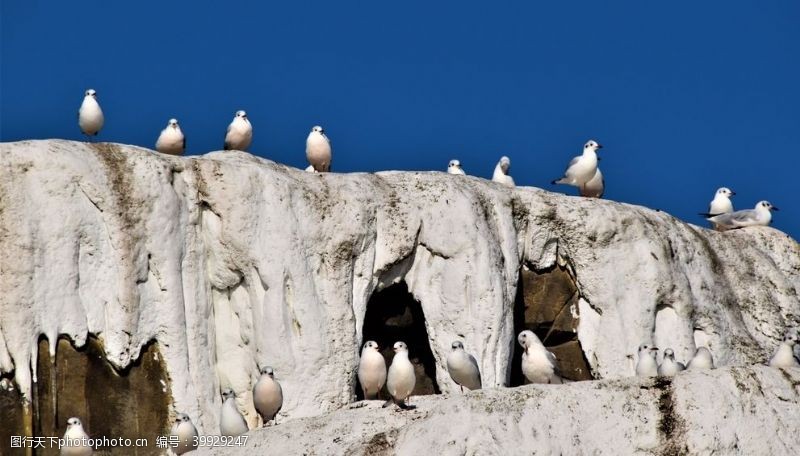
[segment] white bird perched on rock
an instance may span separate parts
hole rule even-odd
[[[92,454],[93,450],[88,441],[89,437],[85,431],[80,420],[75,417],[67,419],[67,428],[63,437],[64,443],[60,452],[61,456],[87,456]]]
[[[558,369],[556,357],[549,351],[545,347],[537,336],[531,330],[524,330],[518,336],[518,342],[524,349],[521,364],[523,374],[529,383],[555,384],[559,384],[563,383]]]
[[[510,163],[510,159],[505,156],[501,157],[494,170],[492,180],[494,181],[510,187],[515,187],[515,183],[513,179],[509,174]]]
[[[647,344],[641,344],[638,348],[638,359],[636,367],[636,375],[643,377],[653,377],[658,375],[658,366],[654,354],[658,349]]]
[[[707,214],[702,214],[717,227],[716,228],[722,231],[752,226],[766,226],[770,224],[772,217],[771,211],[778,211],[779,209],[767,201],[761,201],[756,204],[755,208],[717,215]]]
[[[330,140],[325,134],[324,129],[320,126],[314,126],[308,136],[306,142],[306,156],[308,161],[317,172],[329,172],[332,159],[332,150]]]
[[[703,215],[717,215],[721,214],[732,213],[734,209],[730,197],[736,194],[726,187],[722,187],[717,190],[713,199],[710,203],[708,213]],[[712,222],[712,227],[717,228],[716,224]]]
[[[698,347],[693,357],[689,362],[686,367],[687,370],[694,369],[714,369],[714,364],[712,355],[708,348],[704,347]]]
[[[458,341],[454,341],[451,345],[452,350],[448,355],[446,362],[448,371],[453,381],[460,385],[462,393],[465,387],[471,390],[481,389],[481,379],[479,367],[475,358],[464,350],[463,342]]]
[[[788,331],[785,335],[783,340],[779,345],[774,354],[769,361],[768,365],[772,367],[783,368],[795,368],[800,367],[800,364],[794,355],[794,347],[798,342],[798,334],[794,331]]]
[[[584,147],[582,155],[574,157],[570,162],[565,171],[564,176],[559,179],[552,181],[552,184],[565,184],[575,186],[583,189],[584,185],[590,181],[596,174],[598,162],[597,152],[602,146],[593,140],[589,140]]]
[[[97,100],[96,91],[92,89],[85,90],[85,96],[78,112],[78,122],[82,133],[88,136],[96,136],[102,128],[104,124],[104,116],[101,108]]]
[[[265,366],[260,371],[260,377],[253,389],[253,399],[255,408],[261,417],[265,426],[270,420],[276,419],[276,416],[282,407],[283,401],[282,389],[280,383],[274,379],[274,372],[273,368],[269,366]]]
[[[167,127],[162,130],[156,142],[156,150],[162,153],[173,155],[181,155],[184,153],[186,145],[186,139],[176,119],[173,118],[168,121]]]
[[[379,393],[386,381],[387,375],[387,370],[385,360],[382,354],[380,353],[378,344],[374,341],[369,340],[365,343],[361,352],[358,373],[358,377],[365,399],[369,400],[376,399]]]
[[[224,150],[236,150],[245,151],[251,144],[253,133],[252,126],[244,110],[237,111],[233,120],[228,126],[224,144]]]
[[[246,422],[236,405],[235,394],[232,389],[226,388],[222,393],[222,402],[220,422],[220,431],[222,436],[237,436],[245,433],[249,430]]]
[[[580,188],[580,195],[584,197],[602,198],[604,191],[604,179],[601,171],[598,166],[594,176],[584,186]]]
[[[682,371],[685,370],[685,366],[681,363],[676,361],[674,357],[674,352],[671,348],[667,348],[664,352],[664,357],[661,365],[659,365],[657,373],[660,376],[673,376]]]
[[[455,159],[454,159],[449,162],[447,170],[448,174],[459,175],[465,175],[465,173],[461,167],[460,161]]]
[[[386,386],[391,398],[384,403],[383,407],[386,407],[393,402],[403,409],[412,408],[405,404],[406,399],[410,396],[414,388],[416,380],[414,367],[410,361],[407,345],[401,341],[397,341],[393,347],[395,354],[388,371]]]
[[[197,449],[197,440],[199,435],[196,428],[187,414],[183,413],[177,413],[175,422],[171,429],[170,435],[178,438],[178,445],[171,447],[173,451],[177,456]]]

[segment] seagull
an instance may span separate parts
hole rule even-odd
[[[391,398],[384,403],[382,407],[386,407],[393,402],[397,404],[401,409],[409,409],[414,408],[404,403],[411,394],[414,388],[416,380],[414,367],[408,357],[408,349],[406,344],[401,341],[397,341],[393,347],[395,355],[388,370],[387,381],[386,385]]]
[[[524,330],[518,336],[518,342],[524,349],[522,357],[522,370],[525,377],[529,383],[559,384],[563,383],[558,369],[556,356],[548,351],[537,336],[531,330]]]
[[[462,393],[465,387],[471,390],[481,389],[481,378],[479,368],[476,359],[465,351],[462,342],[456,341],[451,344],[452,351],[449,354],[446,361],[448,371],[453,381],[460,385]]]
[[[461,167],[460,161],[455,159],[449,161],[447,173],[451,174],[456,175],[465,175],[465,173]]]
[[[181,130],[177,120],[173,118],[168,121],[167,127],[161,131],[160,135],[156,143],[156,150],[162,153],[173,155],[181,155],[184,153],[186,145],[186,140],[184,135]]]
[[[197,439],[199,435],[196,428],[187,414],[181,413],[177,413],[175,422],[171,429],[170,435],[178,438],[178,445],[171,448],[176,455],[180,455],[197,449],[198,445]]]
[[[235,394],[232,389],[226,388],[222,393],[222,404],[220,422],[220,433],[224,436],[237,436],[246,433],[248,429],[247,423],[236,405]]]
[[[274,379],[274,372],[273,368],[269,366],[265,366],[260,371],[260,377],[253,389],[253,399],[255,408],[261,417],[265,426],[271,420],[276,419],[276,416],[282,407],[283,401],[282,389],[280,383]]]
[[[788,331],[783,340],[776,350],[769,362],[768,365],[772,367],[783,368],[795,368],[800,367],[800,364],[794,356],[794,347],[798,342],[799,337],[797,333],[793,331]]]
[[[85,90],[85,96],[78,112],[78,122],[82,133],[88,136],[96,136],[102,128],[104,124],[104,116],[101,108],[97,100],[96,91],[92,89]]]
[[[714,215],[729,213],[733,212],[733,206],[730,197],[736,193],[725,187],[722,187],[717,190],[713,199],[709,205],[709,209],[707,214]],[[712,222],[712,226],[716,229],[717,225]]]
[[[369,340],[365,343],[361,353],[358,371],[358,379],[362,389],[365,400],[377,399],[379,393],[386,381],[387,375],[387,370],[385,360],[382,354],[380,353],[378,344],[374,341]]]
[[[235,117],[228,127],[224,143],[224,150],[236,150],[245,151],[251,144],[253,133],[251,124],[245,111],[241,110],[236,112]]]
[[[661,364],[658,368],[657,373],[660,376],[673,376],[682,371],[685,370],[685,367],[682,363],[675,361],[674,352],[671,348],[667,348],[664,352],[664,358]]]
[[[494,181],[513,188],[515,185],[513,178],[508,174],[510,166],[510,159],[505,156],[501,157],[494,170],[492,180]]]
[[[596,175],[598,161],[597,150],[603,147],[594,140],[590,140],[584,145],[583,154],[572,159],[566,169],[562,178],[552,181],[552,184],[563,184],[572,185],[583,189],[584,185],[592,179]]]
[[[324,129],[320,126],[314,126],[308,136],[306,142],[306,156],[308,161],[317,172],[327,172],[330,170],[332,154],[331,144],[329,139],[325,134]]]
[[[585,197],[602,198],[604,191],[604,179],[601,171],[599,167],[598,167],[595,174],[584,186],[580,188],[580,195]]]
[[[694,356],[689,362],[686,367],[687,370],[694,369],[713,369],[714,365],[713,358],[710,351],[705,347],[699,347],[696,351]]]
[[[779,209],[767,201],[761,201],[755,205],[755,209],[742,210],[730,213],[726,213],[717,215],[709,214],[702,214],[721,231],[751,226],[766,226],[770,224],[772,217],[771,211],[778,211]]]
[[[63,456],[87,456],[92,454],[93,450],[88,441],[90,437],[85,431],[80,420],[75,417],[67,419],[67,428],[63,438],[64,440],[64,446],[62,446],[60,453]]]
[[[636,367],[636,375],[643,377],[653,377],[658,375],[658,366],[655,359],[654,354],[658,349],[647,344],[641,344],[638,349],[638,361]]]

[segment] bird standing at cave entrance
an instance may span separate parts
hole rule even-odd
[[[447,170],[448,174],[457,175],[465,175],[465,173],[462,168],[459,160],[454,159],[449,162]]]
[[[734,209],[730,197],[736,194],[726,187],[722,187],[717,190],[713,199],[709,205],[709,209],[707,214],[712,216],[729,213],[732,213]],[[712,227],[718,229],[716,224],[712,222]]]
[[[510,164],[510,160],[507,156],[502,156],[496,166],[493,173],[492,181],[500,183],[509,187],[515,187],[515,183],[513,179],[509,174]]]
[[[387,376],[387,370],[385,360],[382,354],[380,353],[378,344],[374,341],[367,341],[364,345],[361,354],[358,371],[358,377],[365,399],[369,400],[376,399],[386,380]]]
[[[718,230],[722,231],[752,226],[767,226],[771,223],[772,216],[771,212],[780,210],[767,201],[761,201],[755,205],[755,209],[740,210],[735,212],[717,215],[707,214],[703,214],[709,221],[713,223]]]
[[[416,381],[414,367],[410,361],[407,345],[401,341],[397,341],[393,347],[395,354],[391,364],[388,370],[387,381],[387,388],[391,398],[384,403],[382,407],[386,407],[393,402],[403,409],[413,408],[405,404],[406,399],[410,396],[414,388]]]
[[[245,433],[249,430],[246,422],[236,405],[235,394],[232,389],[226,388],[222,393],[222,399],[223,401],[221,409],[220,426],[220,433],[224,436],[237,436]]]
[[[713,358],[711,352],[705,347],[699,347],[696,351],[694,356],[689,362],[686,367],[687,370],[696,369],[713,369],[714,365]]]
[[[785,368],[798,368],[800,365],[794,355],[794,347],[798,341],[798,335],[796,331],[788,331],[785,335],[783,340],[780,344],[771,358],[768,364],[770,367]]]
[[[598,162],[597,152],[602,146],[593,140],[589,140],[584,147],[582,155],[574,157],[570,162],[565,171],[563,177],[552,181],[552,184],[564,184],[578,187],[581,191],[585,191],[584,186],[596,175]]]
[[[671,348],[667,348],[664,352],[664,358],[662,362],[659,366],[657,372],[658,376],[673,376],[682,371],[685,370],[685,366],[681,363],[676,361],[674,357],[674,352]]]
[[[552,384],[559,384],[563,383],[557,365],[557,359],[551,352],[547,350],[538,337],[531,330],[524,330],[518,336],[518,343],[523,347],[524,351],[522,355],[522,372],[529,383]]]
[[[260,377],[253,389],[253,399],[255,408],[261,417],[265,427],[269,421],[275,419],[283,404],[283,398],[282,389],[280,383],[274,379],[274,372],[273,368],[269,366],[265,366],[260,371]]]
[[[593,178],[588,181],[580,190],[580,195],[584,197],[598,198],[602,198],[604,191],[604,179],[601,171],[599,167],[598,167],[595,174]]]
[[[90,137],[97,135],[104,125],[104,116],[101,108],[97,100],[95,89],[89,89],[85,91],[85,96],[78,112],[78,122],[82,133]]]
[[[306,142],[306,156],[308,161],[315,171],[320,172],[329,172],[332,159],[332,150],[330,140],[325,134],[324,129],[320,126],[314,126],[308,136]]]
[[[451,345],[452,349],[447,358],[446,362],[448,371],[453,381],[460,385],[462,393],[465,386],[470,390],[482,389],[480,372],[477,361],[471,354],[466,353],[462,342],[458,341],[454,341]]]
[[[173,155],[182,155],[185,151],[186,143],[186,139],[178,123],[177,119],[172,118],[168,122],[167,127],[162,130],[158,138],[155,146],[157,151],[163,153]]]
[[[60,456],[87,456],[93,453],[92,447],[88,445],[88,439],[90,438],[84,429],[80,420],[80,419],[74,417],[67,419],[67,428],[63,438],[64,440],[64,446],[61,447]]]
[[[653,377],[658,375],[658,366],[654,355],[658,351],[657,347],[652,347],[647,344],[641,344],[638,349],[638,359],[636,367],[636,375],[643,377]]]
[[[197,441],[199,434],[196,428],[187,414],[183,413],[177,413],[175,422],[171,429],[170,436],[176,436],[178,441],[177,446],[170,447],[177,456],[197,449]]]
[[[251,144],[253,133],[252,126],[245,111],[241,110],[236,112],[235,116],[232,122],[229,124],[225,138],[224,145],[224,150],[233,150],[246,151]]]

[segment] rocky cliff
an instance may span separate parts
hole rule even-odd
[[[612,379],[633,375],[636,348],[642,341],[674,349],[678,360],[687,360],[698,345],[709,346],[719,366],[747,366],[767,360],[786,328],[800,325],[800,247],[788,235],[767,227],[720,233],[679,221],[668,214],[618,202],[571,197],[527,187],[512,189],[478,178],[440,173],[311,174],[239,152],[215,152],[199,157],[175,158],[132,146],[54,141],[3,143],[0,156],[0,372],[19,394],[0,391],[0,400],[20,405],[12,420],[28,433],[64,431],[41,423],[60,423],[72,409],[83,413],[91,435],[131,430],[101,417],[120,406],[116,400],[98,400],[96,386],[107,378],[122,397],[131,389],[150,412],[129,419],[165,427],[167,414],[186,411],[204,434],[217,433],[221,388],[231,386],[252,428],[258,423],[249,394],[261,365],[272,365],[283,386],[285,401],[279,423],[333,412],[352,403],[357,395],[355,370],[363,337],[407,338],[420,380],[417,394],[457,391],[443,365],[451,342],[459,338],[479,362],[485,388],[520,385],[514,334],[523,328],[534,329],[557,354],[571,379]],[[535,386],[516,391],[501,389],[476,393],[487,400],[507,394],[500,404],[541,394]],[[70,350],[89,358],[97,352],[105,365],[58,362]],[[576,394],[619,382],[567,384]],[[465,406],[462,399],[446,399],[438,410]],[[781,378],[757,369],[754,378],[776,382]],[[615,396],[634,394],[638,387],[618,387]],[[74,371],[85,381],[69,386]],[[798,395],[786,399],[797,407]]]

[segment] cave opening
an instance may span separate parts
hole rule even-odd
[[[580,295],[575,280],[566,268],[555,265],[545,270],[539,271],[523,266],[520,270],[514,308],[514,318],[513,351],[509,386],[519,386],[526,383],[521,367],[522,348],[517,342],[517,335],[524,330],[531,330],[536,334],[548,350],[555,355],[563,378],[575,381],[593,379],[591,371],[577,336],[579,317],[578,302]]]
[[[377,342],[388,369],[394,356],[393,347],[395,342],[402,341],[407,344],[409,351],[409,358],[415,369],[416,383],[411,396],[435,394],[439,394],[440,390],[436,380],[436,364],[430,345],[425,322],[425,318],[421,305],[409,291],[405,282],[399,282],[373,294],[368,302],[362,330],[362,338],[359,348],[359,353],[365,342],[371,340]],[[355,373],[356,400],[362,400],[364,396]],[[390,397],[385,385],[379,395],[379,399],[386,400]]]

